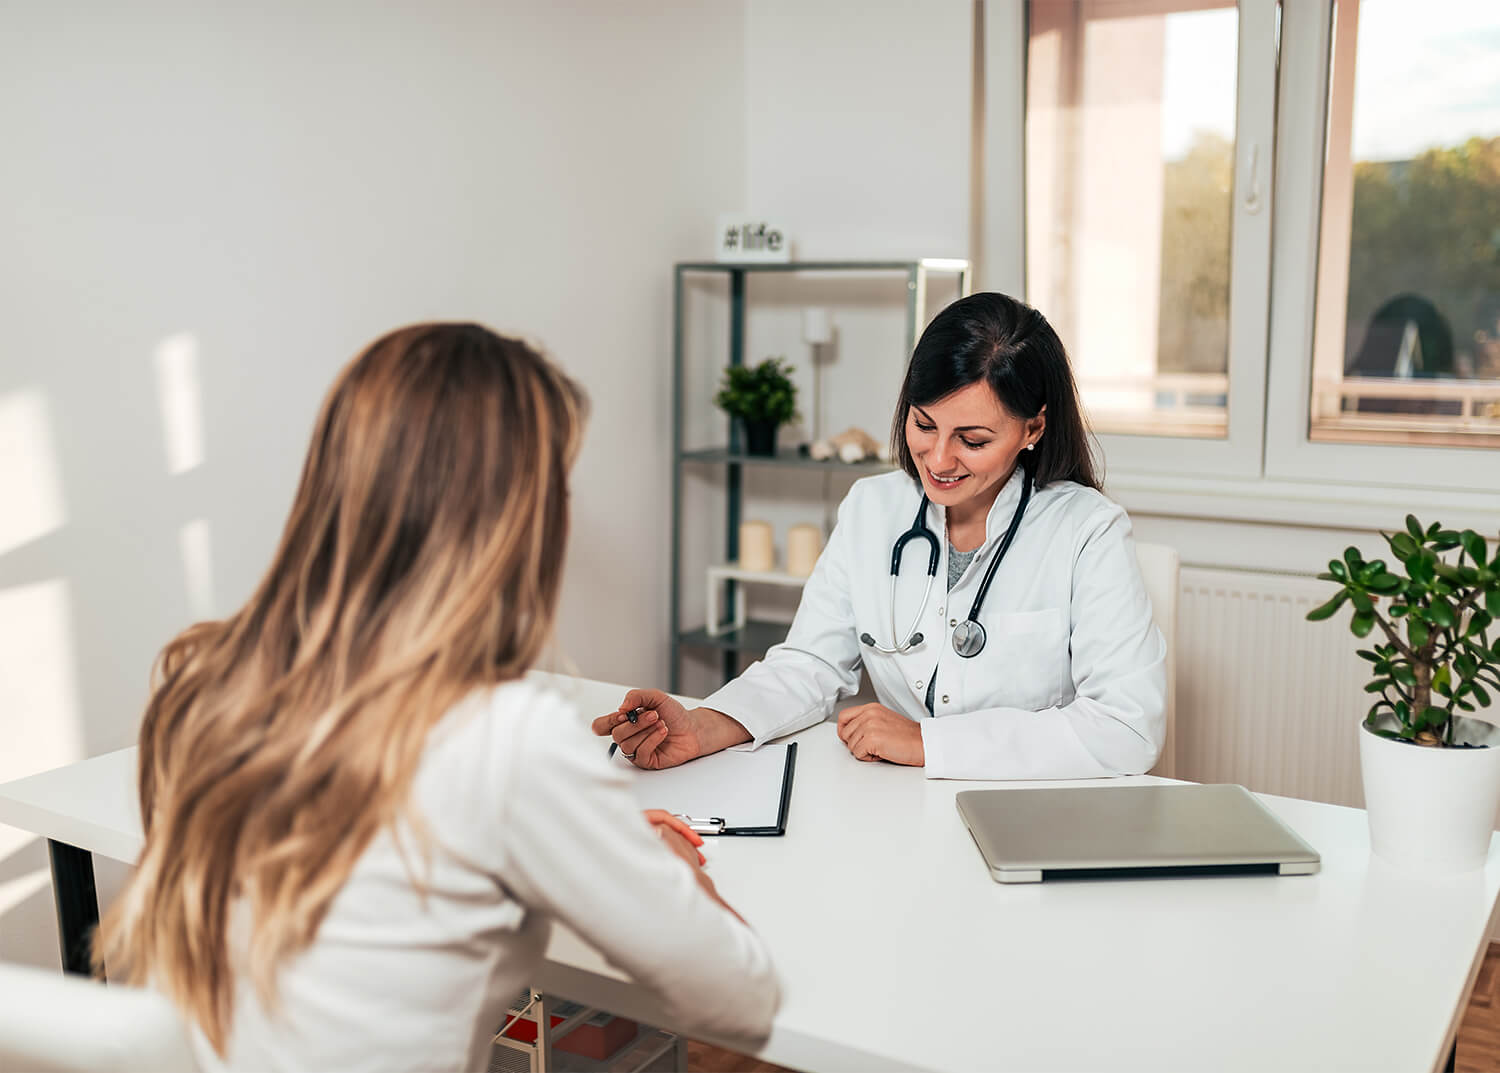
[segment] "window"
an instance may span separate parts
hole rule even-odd
[[[1162,11],[1162,5],[1037,0],[1031,4],[1027,56],[1027,279],[1030,300],[1047,314],[1072,350],[1086,404],[1099,430],[1223,438],[1226,433],[1232,185],[1235,152],[1237,15],[1234,5],[1205,0]]]
[[[1270,146],[1274,95],[1274,5],[1250,4],[1247,11],[1228,0],[1031,0],[1027,15],[1025,132],[1026,274],[1028,300],[1049,316],[1070,349],[1086,410],[1111,459],[1151,468],[1186,466],[1208,472],[1249,472],[1257,465],[1262,410],[1269,236]],[[1201,441],[1191,453],[1181,450],[1183,437]],[[1247,76],[1262,92],[1245,92]]]
[[[1500,466],[1500,429],[1495,409],[1500,395],[1489,347],[1495,331],[1486,326],[1500,285],[1500,142],[1500,11],[1485,0],[1430,0],[1419,7],[1387,0],[1324,0],[1285,6],[1281,45],[1269,358],[1263,475],[1272,479],[1346,484],[1476,493],[1491,512]]]
[[[1398,0],[1340,0],[1333,12],[1310,405],[1310,439],[1317,441],[1500,446],[1500,4],[1431,0],[1417,11]]]
[[[1153,488],[1174,480],[1187,492],[1237,495],[1247,479],[1259,482],[1258,501],[1280,496],[1286,513],[1337,485],[1375,505],[1386,486],[1402,485],[1473,505],[1500,482],[1500,17],[1494,0],[1296,0],[1029,0],[1024,15],[986,30],[991,73],[1024,63],[1024,103],[985,112],[987,138],[1025,160],[1013,170],[990,148],[987,194],[998,212],[1024,198],[1026,295],[1055,322],[1072,355],[1086,410],[1103,444],[1112,474]],[[1003,245],[991,245],[990,262],[1010,264]]]

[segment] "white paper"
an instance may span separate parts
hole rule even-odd
[[[789,743],[767,745],[753,751],[730,750],[699,758],[679,766],[657,771],[637,769],[617,751],[611,761],[631,768],[636,774],[632,787],[641,809],[655,808],[697,819],[713,817],[724,819],[727,828],[775,827],[778,823]]]

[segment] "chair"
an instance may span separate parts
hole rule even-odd
[[[1175,777],[1175,754],[1176,750],[1175,717],[1176,674],[1175,663],[1176,629],[1179,589],[1180,559],[1176,550],[1166,544],[1137,543],[1136,548],[1137,558],[1153,613],[1153,619],[1166,642],[1166,735],[1161,757],[1150,773],[1166,777]]]
[[[91,1073],[102,1070],[136,1073],[198,1070],[183,1021],[172,1004],[161,995],[138,988],[104,984],[84,978],[28,966],[0,963],[0,1070],[45,1071],[49,1073]]]

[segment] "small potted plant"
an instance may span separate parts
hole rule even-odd
[[[1394,863],[1450,872],[1475,867],[1485,860],[1500,801],[1500,727],[1469,715],[1490,707],[1494,696],[1500,696],[1500,638],[1492,628],[1500,613],[1500,546],[1491,560],[1485,539],[1472,530],[1454,531],[1435,524],[1425,528],[1410,514],[1404,531],[1383,535],[1402,572],[1392,571],[1383,560],[1368,561],[1352,546],[1319,577],[1341,586],[1331,599],[1307,614],[1309,620],[1329,619],[1346,603],[1352,605],[1351,632],[1360,639],[1379,631],[1374,645],[1357,653],[1372,665],[1372,678],[1365,691],[1376,695],[1360,733],[1361,764],[1373,851]]]
[[[731,366],[725,369],[721,386],[713,401],[732,418],[740,420],[744,428],[747,454],[767,456],[775,454],[777,427],[795,417],[796,387],[790,378],[792,367],[780,358],[769,358],[754,366]]]

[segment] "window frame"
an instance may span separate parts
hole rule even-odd
[[[1322,205],[1334,22],[1335,0],[1283,0],[1283,30],[1279,100],[1306,102],[1306,107],[1280,109],[1276,174],[1277,217],[1273,245],[1264,477],[1278,480],[1340,482],[1388,489],[1391,485],[1494,492],[1500,484],[1500,449],[1408,444],[1316,442],[1310,439],[1312,370],[1321,241],[1307,242],[1301,236],[1322,234]]]
[[[1224,437],[1206,437],[1098,432],[1098,439],[1112,469],[1203,476],[1253,477],[1260,474],[1263,450],[1265,365],[1268,327],[1265,312],[1269,298],[1274,191],[1272,179],[1275,112],[1276,32],[1274,5],[1250,2],[1236,5],[1238,20],[1234,176],[1231,204],[1227,433]],[[1200,8],[1191,0],[1109,0],[1109,12],[1160,15]],[[1026,140],[1024,73],[1028,47],[1025,5],[1017,5],[1022,17],[1010,21],[1019,37],[1014,50],[1019,54],[1023,90],[1019,130],[1023,163]],[[1023,223],[1018,277],[1024,280],[1024,199],[1019,200]],[[1024,192],[1024,167],[1021,163],[1021,184]]]
[[[1316,284],[1320,246],[1321,206],[1334,0],[1281,0],[1279,31],[1276,4],[1245,0],[1240,4],[1236,121],[1236,163],[1231,261],[1229,437],[1222,439],[1101,433],[1111,492],[1132,509],[1185,517],[1254,519],[1272,523],[1321,524],[1388,517],[1392,491],[1400,492],[1400,509],[1444,511],[1443,521],[1493,530],[1500,528],[1500,449],[1315,442],[1309,438]],[[985,67],[980,133],[980,285],[1025,294],[1025,194],[1027,5],[986,5],[983,17]],[[1250,179],[1250,143],[1256,143],[1262,202],[1260,213],[1246,213],[1243,192]],[[1144,0],[1142,8],[1164,9]]]

